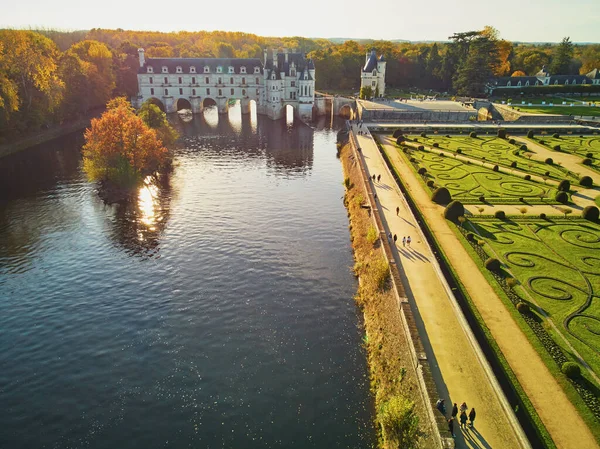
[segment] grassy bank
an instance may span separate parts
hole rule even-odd
[[[389,266],[382,251],[382,247],[368,210],[362,206],[366,205],[367,192],[365,192],[360,167],[353,154],[350,146],[346,145],[341,151],[340,155],[346,179],[345,204],[348,210],[351,237],[355,261],[354,271],[359,280],[359,286],[355,299],[364,316],[365,336],[364,340],[367,350],[371,390],[375,400],[375,416],[379,437],[379,447],[386,449],[399,448],[433,447],[433,439],[429,437],[431,430],[428,423],[426,407],[419,392],[419,386],[411,359],[409,344],[403,329],[397,300],[391,286]]]

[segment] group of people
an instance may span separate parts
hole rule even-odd
[[[475,408],[471,408],[471,410],[467,416],[468,405],[464,402],[459,407],[454,402],[451,414],[447,421],[448,423],[448,429],[454,438],[455,436],[454,427],[454,423],[457,418],[457,414],[459,416],[460,426],[461,429],[466,429],[469,427],[473,428],[476,415]],[[446,411],[445,400],[440,398],[436,403],[436,408],[442,413],[446,416]]]

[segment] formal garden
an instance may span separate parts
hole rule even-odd
[[[551,135],[544,135],[534,136],[532,139],[539,144],[541,144],[555,151],[559,151],[579,156],[581,157],[581,163],[593,169],[600,170],[600,136],[587,136],[565,135],[553,134]]]
[[[550,179],[561,180],[567,178],[575,181],[578,176],[552,161],[542,161],[531,159],[534,153],[528,150],[526,145],[520,143],[511,138],[502,138],[495,135],[477,135],[472,132],[464,135],[448,135],[432,134],[410,135],[405,136],[407,145],[421,145],[436,151],[444,151],[472,159],[497,165],[518,173],[528,174]]]
[[[520,315],[536,338],[531,342],[546,352],[570,381],[596,419],[600,419],[600,389],[597,381],[581,363],[577,363],[572,348],[584,359],[596,376],[600,375],[600,255],[600,225],[596,220],[553,218],[518,217],[499,219],[492,217],[472,217],[466,222],[457,222],[457,227],[464,238],[463,242],[475,252],[481,269],[495,277],[496,286],[512,304],[513,314]],[[546,316],[552,319],[554,327],[545,320]]]

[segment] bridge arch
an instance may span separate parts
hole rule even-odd
[[[179,98],[176,103],[176,111],[180,111],[185,109],[192,110],[192,106],[190,101],[188,99],[184,98]]]
[[[203,100],[202,104],[203,108],[207,108],[215,106],[216,108],[217,104],[216,100],[211,97],[205,97]]]
[[[152,97],[145,101],[148,103],[153,104],[159,107],[162,112],[166,112],[166,109],[164,104],[162,101],[155,97]]]
[[[349,104],[343,104],[339,109],[337,115],[344,118],[351,119],[353,118],[354,112],[352,108]]]

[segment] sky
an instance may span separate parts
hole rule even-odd
[[[416,41],[429,40],[444,41],[455,32],[481,29],[487,24],[498,29],[502,38],[513,41],[536,42],[557,42],[567,35],[574,42],[600,42],[600,0],[427,0],[423,1],[391,0],[373,0],[360,2],[356,0],[306,0],[289,2],[268,0],[106,0],[90,2],[79,0],[0,0],[0,28],[53,28],[67,30],[83,30],[98,28],[168,31],[190,31],[209,30],[240,31],[266,36],[339,37],[361,39],[400,39]]]

